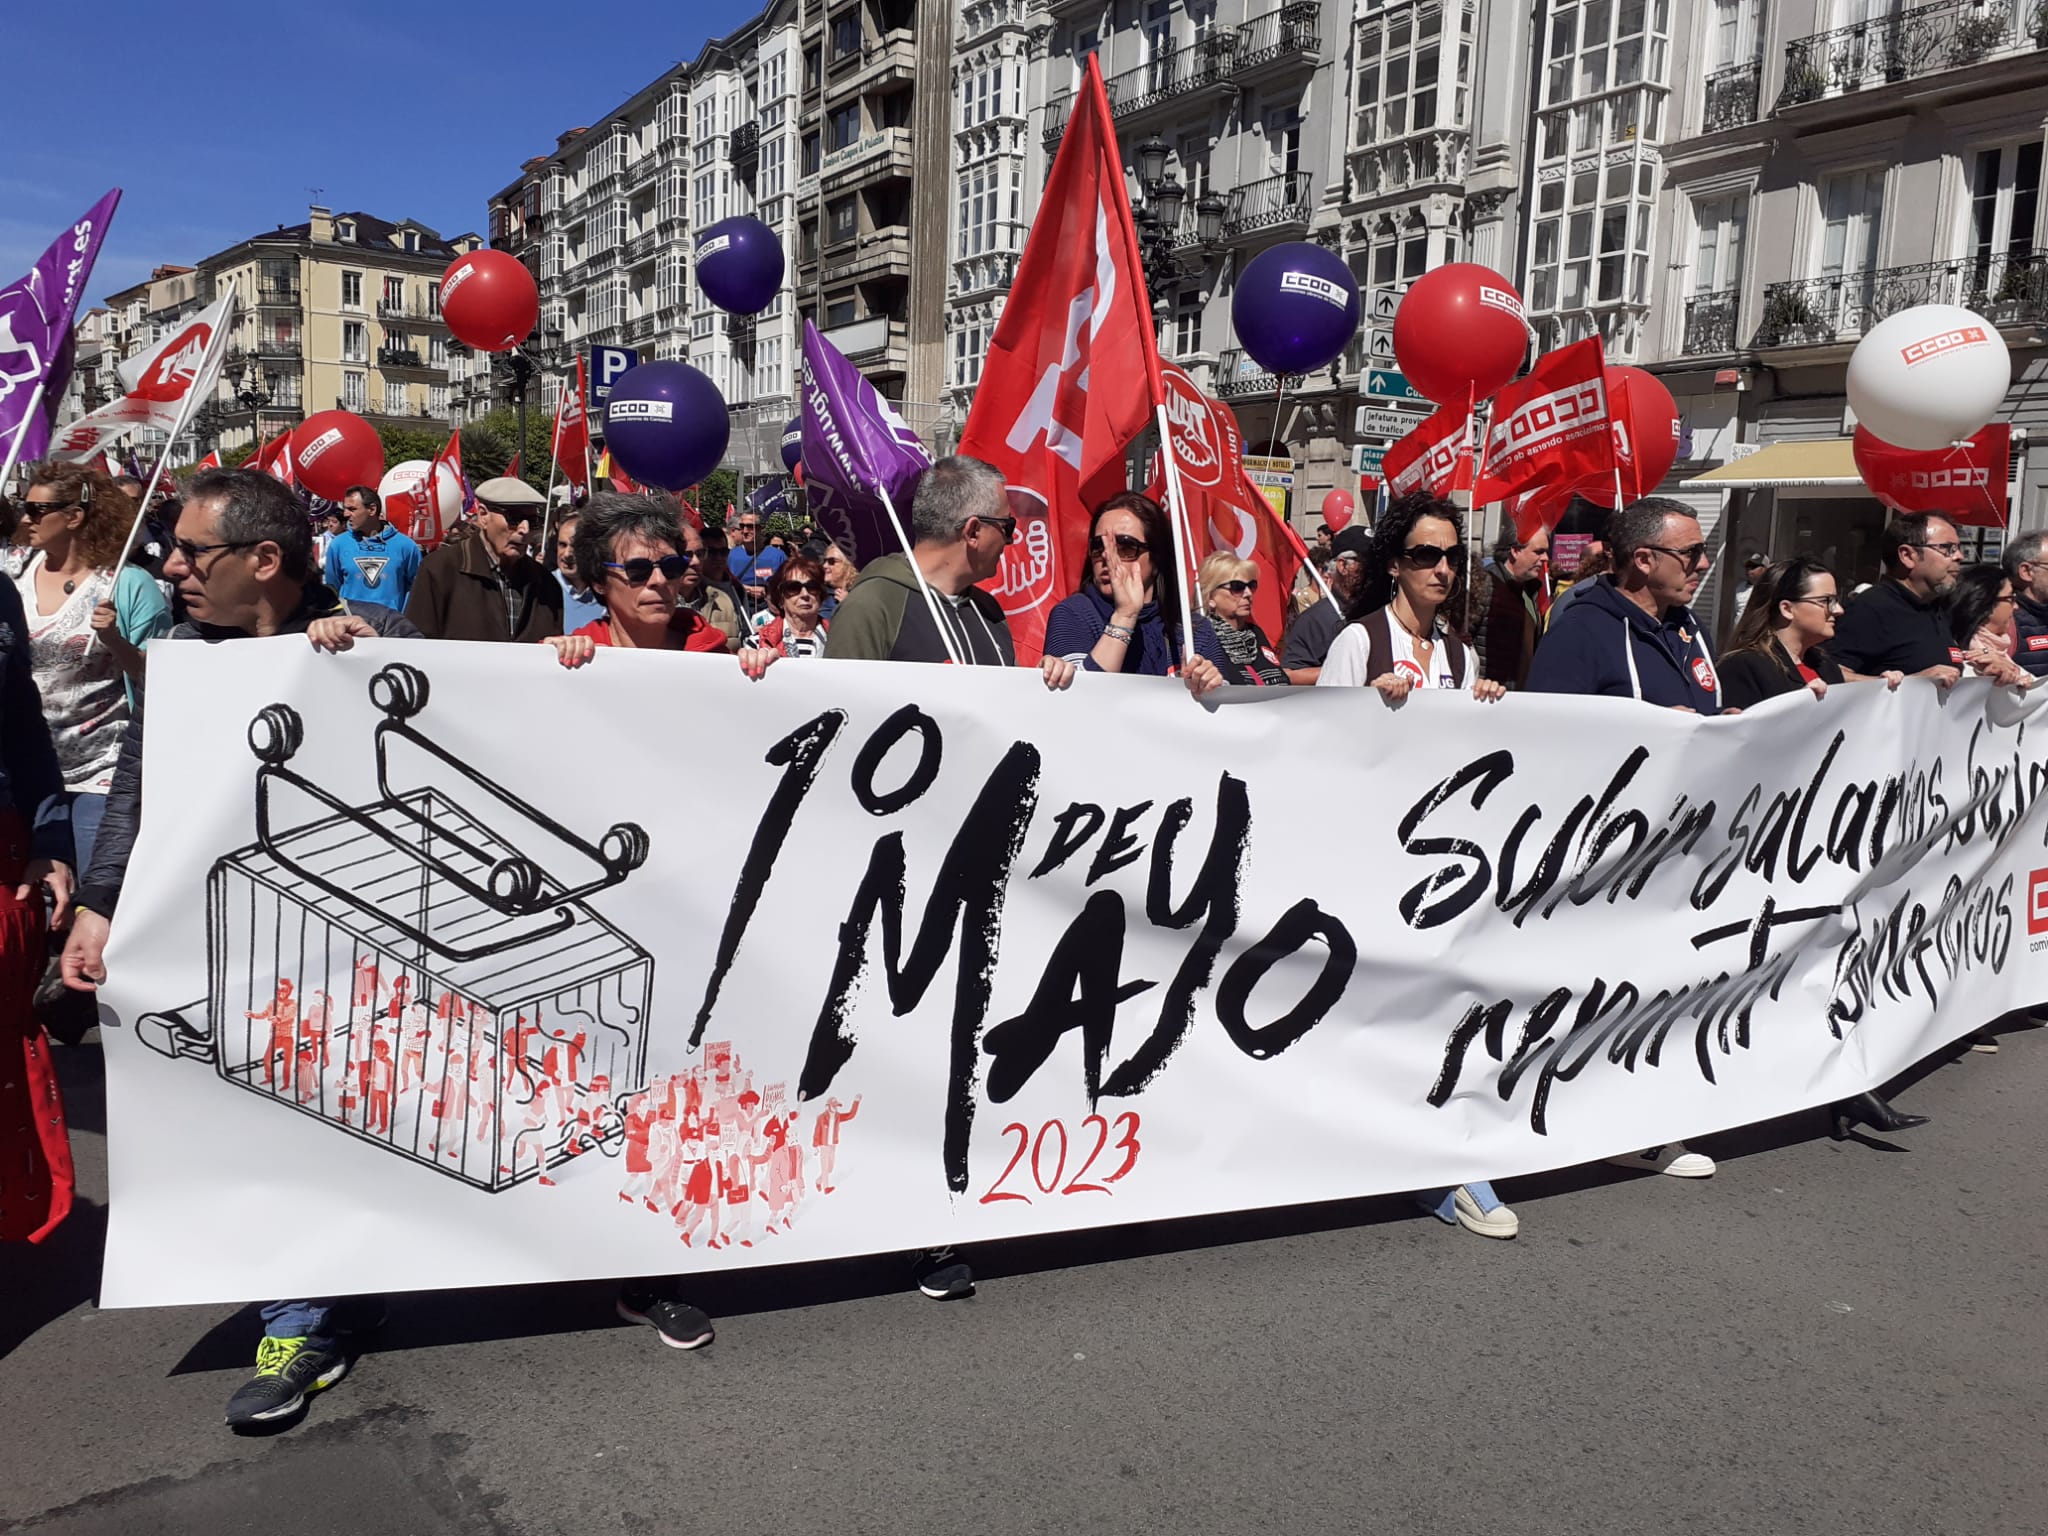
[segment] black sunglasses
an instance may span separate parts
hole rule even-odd
[[[789,583],[784,587],[785,592],[805,592],[822,597],[825,591],[825,586],[821,581],[813,580]]]
[[[1693,568],[1705,558],[1708,552],[1708,546],[1703,542],[1680,549],[1654,545],[1642,546],[1655,552],[1666,554],[1677,560],[1687,569]]]
[[[1144,540],[1130,535],[1118,534],[1112,537],[1119,556],[1126,561],[1134,561],[1141,555],[1147,552],[1148,547]],[[1088,548],[1091,556],[1100,556],[1105,552],[1106,544],[1104,536],[1097,535],[1090,538]]]
[[[23,507],[28,521],[37,521],[53,512],[58,512],[86,505],[82,500],[69,500],[67,501],[25,501],[21,503]]]
[[[1454,570],[1462,567],[1465,561],[1466,552],[1463,546],[1438,546],[1420,544],[1406,547],[1400,551],[1400,557],[1412,570],[1430,570],[1440,563],[1448,561]]]
[[[1259,581],[1255,579],[1235,579],[1218,583],[1214,590],[1225,590],[1237,595],[1256,592],[1259,588]]]
[[[1001,533],[1006,546],[1015,542],[1019,520],[1015,515],[1007,517],[981,517],[977,520],[988,526],[995,528]]]
[[[266,541],[260,540],[235,541],[211,544],[200,544],[188,539],[173,540],[173,547],[196,571],[197,563],[202,555],[219,551],[251,547]]]
[[[693,558],[692,554],[684,552],[653,559],[642,557],[616,563],[607,562],[605,569],[622,573],[629,584],[637,586],[646,584],[658,570],[663,577],[674,581],[689,568]]]

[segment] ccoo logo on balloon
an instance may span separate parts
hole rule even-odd
[[[342,434],[339,429],[329,428],[316,437],[313,441],[297,452],[297,461],[301,468],[312,465],[330,448],[342,441]]]
[[[1985,329],[1979,325],[1956,328],[1916,342],[1901,349],[1901,355],[1906,365],[1911,366],[1960,348],[1984,344],[1988,339]]]
[[[607,417],[608,422],[653,421],[671,422],[674,418],[674,406],[672,401],[653,399],[614,399],[608,402]]]
[[[1321,300],[1341,310],[1349,308],[1350,296],[1336,283],[1307,272],[1289,271],[1282,274],[1279,285],[1280,291],[1304,294]]]

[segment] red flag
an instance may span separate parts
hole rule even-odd
[[[1613,475],[1614,461],[1600,338],[1593,337],[1543,355],[1526,377],[1500,391],[1495,397],[1473,495],[1475,505],[1491,503],[1517,493],[1525,497],[1548,488],[1570,487],[1595,474]]]
[[[559,404],[554,423],[552,453],[566,481],[587,490],[589,482],[589,426],[585,406],[584,356],[578,353],[573,391],[565,395]]]
[[[194,468],[200,471],[222,468],[218,450],[210,451]]]
[[[509,478],[520,478],[523,455],[523,448],[517,449],[505,471],[505,476]]]
[[[1381,470],[1390,497],[1398,497],[1421,489],[1438,498],[1472,489],[1474,477],[1471,413],[1464,407],[1443,406],[1385,451]]]
[[[1045,617],[1053,605],[1076,589],[1084,567],[1089,508],[1125,486],[1124,456],[1163,398],[1159,357],[1119,151],[1098,60],[1091,54],[990,350],[958,451],[998,467],[1007,482],[1022,535],[988,585],[1009,618],[1019,661],[1034,664],[1041,654]]]
[[[1868,489],[1886,507],[1909,513],[1937,512],[1958,526],[2004,527],[2008,520],[2011,424],[1998,421],[1984,428],[1967,441],[1941,449],[1918,451],[1897,448],[1859,426],[1854,435],[1853,460]]]
[[[1260,585],[1254,604],[1254,619],[1270,640],[1282,634],[1289,595],[1307,554],[1290,547],[1269,502],[1249,480],[1243,467],[1241,434],[1233,411],[1203,395],[1193,379],[1176,365],[1162,364],[1166,416],[1193,545],[1189,556],[1197,568],[1211,553],[1223,548],[1258,565]],[[1147,494],[1166,505],[1169,487],[1163,457],[1156,457]]]
[[[288,430],[263,445],[248,459],[244,461],[240,467],[268,473],[289,483],[289,474],[279,475],[277,467],[281,457],[288,461],[290,446],[291,434]]]
[[[425,481],[417,492],[410,536],[425,549],[433,549],[445,540],[448,532],[442,510],[442,499],[446,489],[457,488],[461,492],[463,511],[470,509],[473,499],[463,470],[459,428],[452,431],[449,440],[431,462]]]

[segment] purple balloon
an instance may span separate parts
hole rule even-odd
[[[788,471],[794,472],[802,458],[802,421],[800,417],[787,422],[782,435],[780,449],[782,461]]]
[[[1360,327],[1361,307],[1359,288],[1344,260],[1326,247],[1305,242],[1276,245],[1259,254],[1242,270],[1232,302],[1232,319],[1240,346],[1262,367],[1275,375],[1302,374],[1321,368],[1338,359]]]
[[[699,483],[720,464],[729,442],[730,426],[726,403],[714,384],[702,372],[678,360],[654,360],[630,368],[614,382],[605,409],[605,442],[615,460],[633,479],[671,492]]]
[[[695,245],[695,265],[700,289],[718,307],[734,314],[755,315],[770,303],[782,285],[785,269],[785,254],[773,230],[757,218],[742,216],[721,221],[698,233]]]

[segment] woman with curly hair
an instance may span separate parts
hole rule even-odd
[[[1477,659],[1446,616],[1458,612],[1464,589],[1466,552],[1461,514],[1453,503],[1418,491],[1395,500],[1374,527],[1363,574],[1347,615],[1347,626],[1332,644],[1317,686],[1370,686],[1397,705],[1415,688],[1470,690],[1479,700],[1499,700],[1506,691],[1500,683],[1480,677]]]
[[[138,510],[102,467],[50,461],[32,467],[7,568],[25,609],[35,678],[71,807],[78,868],[86,868],[134,701],[132,684],[142,679],[146,644],[171,628],[171,613],[162,589],[136,564],[114,568]]]
[[[2003,685],[2030,686],[2035,679],[2013,659],[2015,595],[2012,579],[1997,561],[1969,565],[1959,573],[1949,599],[1950,631],[1971,672]]]

